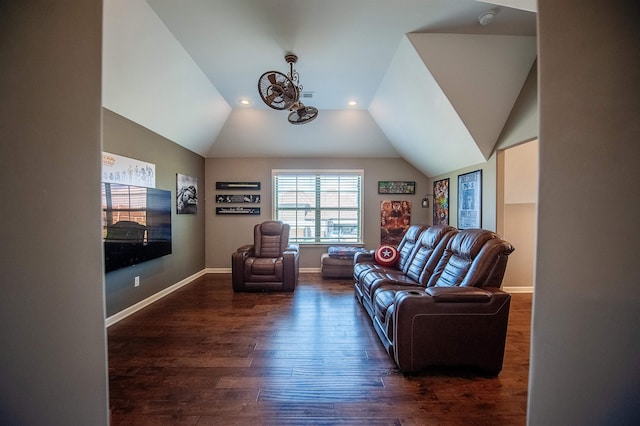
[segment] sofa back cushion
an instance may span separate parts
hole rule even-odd
[[[451,238],[443,254],[427,284],[428,287],[436,286],[440,287],[449,286],[500,287],[506,266],[508,256],[514,249],[511,244],[503,240],[495,232],[479,229],[469,229],[460,231]]]
[[[254,230],[254,239],[255,253],[256,257],[262,257],[275,258],[280,257],[288,245],[289,231],[289,225],[279,221],[267,221],[260,224],[255,225]]]
[[[452,236],[457,232],[456,228],[445,225],[436,225],[430,227],[422,233],[416,244],[413,255],[407,269],[406,275],[412,279],[425,285],[437,266],[439,260]]]
[[[417,242],[421,234],[429,227],[425,225],[411,225],[406,232],[398,246],[399,259],[396,267],[406,274],[409,264],[409,263],[413,255]]]

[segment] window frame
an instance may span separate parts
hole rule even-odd
[[[301,245],[363,245],[364,226],[363,221],[363,197],[364,169],[272,169],[272,217],[276,220],[282,220],[291,225],[290,242]],[[296,177],[295,206],[282,209],[278,203],[278,196],[283,187],[278,185],[278,177],[291,176]],[[340,182],[341,178],[352,180],[356,177],[356,189],[350,188],[345,188],[339,183],[337,191],[322,191],[323,178],[335,178]],[[283,218],[281,213],[286,211],[297,212],[296,217],[312,214],[311,225],[304,228],[302,237],[298,235],[301,227],[299,220],[289,221]],[[307,179],[307,184],[311,176],[314,181],[314,190],[300,190],[299,180]],[[349,233],[346,237],[340,231],[346,228],[347,232],[351,232],[352,227],[343,225],[339,222],[355,220],[356,236]],[[304,192],[314,194],[313,206],[309,203],[299,204],[300,195]],[[326,219],[326,213],[337,212],[338,218],[338,227],[333,229],[333,223],[328,223],[333,219]],[[338,205],[322,205],[322,199],[331,198],[331,193],[337,200]],[[340,207],[340,202],[345,197],[355,203],[355,206]],[[335,232],[334,229],[338,229],[338,235],[326,235],[327,232]],[[306,237],[308,228],[312,228],[312,234]],[[354,201],[352,196],[355,191],[357,193]]]

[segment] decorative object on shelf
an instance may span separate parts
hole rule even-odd
[[[216,207],[216,214],[219,215],[260,215],[260,208],[258,207]]]
[[[236,194],[215,194],[216,203],[248,203],[259,204],[261,197],[259,194],[246,194],[242,195]]]
[[[307,123],[315,119],[318,114],[317,108],[310,106],[306,106],[300,101],[300,97],[303,87],[299,81],[299,75],[294,66],[298,59],[297,55],[289,53],[285,56],[285,60],[290,66],[289,74],[287,75],[278,71],[268,71],[262,74],[258,81],[258,91],[264,103],[271,108],[278,110],[289,110],[288,121],[292,124],[302,124]]]
[[[197,214],[197,178],[181,174],[176,174],[176,214]]]
[[[415,190],[416,186],[415,181],[378,181],[378,194],[415,194]]]
[[[458,176],[458,229],[481,228],[482,224],[481,218],[482,206],[482,170],[478,170],[464,174]]]
[[[216,189],[221,190],[261,190],[261,182],[216,182]]]
[[[400,242],[411,223],[411,202],[407,201],[397,201],[383,200],[381,203],[381,245],[393,245],[397,246]]]
[[[433,182],[433,225],[449,225],[449,178],[438,180]]]

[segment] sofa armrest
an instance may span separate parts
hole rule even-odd
[[[483,289],[466,287],[433,288],[398,291],[394,300],[393,324],[394,328],[394,358],[402,373],[419,371],[428,365],[470,365],[477,366],[495,375],[501,370],[504,351],[511,295],[496,288]],[[476,297],[481,298],[489,295],[488,301],[479,303]],[[435,297],[427,292],[431,289],[435,290]]]
[[[250,254],[254,251],[254,245],[245,245],[240,247],[239,247],[234,254],[241,254],[244,256],[246,256]]]
[[[491,300],[493,293],[482,288],[470,287],[430,287],[425,290],[425,293],[432,297],[435,303],[486,303]]]
[[[367,252],[356,252],[354,256],[354,264],[357,263],[374,262],[374,252],[375,251],[371,250]]]

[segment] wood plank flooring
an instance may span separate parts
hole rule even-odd
[[[355,299],[351,280],[322,280],[318,274],[302,274],[295,294],[233,294],[230,274],[209,274],[108,328],[110,403],[112,425],[335,425],[524,425],[526,419],[531,294],[513,294],[503,372],[497,377],[482,377],[463,371],[431,371],[415,376],[402,376],[381,345],[367,315]]]

